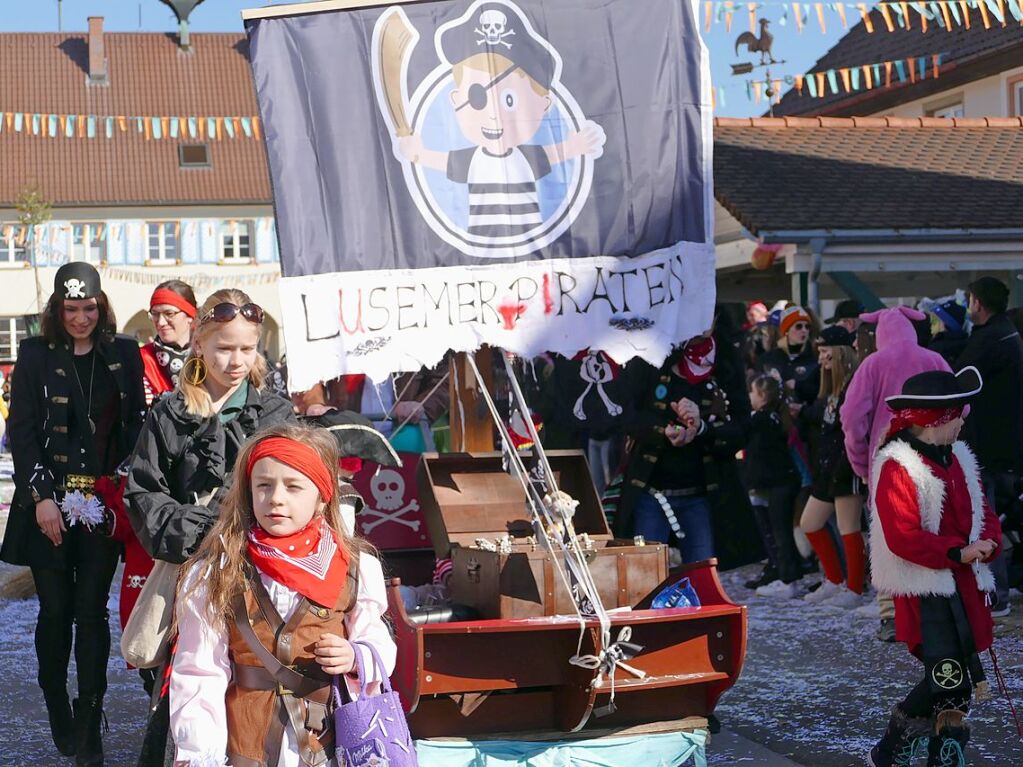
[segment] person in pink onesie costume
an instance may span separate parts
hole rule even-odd
[[[862,321],[876,324],[877,351],[866,358],[856,371],[847,389],[840,416],[843,427],[845,447],[852,469],[869,486],[869,473],[875,451],[885,435],[892,415],[885,398],[900,394],[906,380],[918,373],[935,370],[951,372],[949,365],[939,353],[920,347],[912,321],[924,320],[924,314],[908,307],[902,306],[859,315]],[[882,641],[895,642],[894,606],[890,595],[879,592],[877,599],[880,621],[877,637]]]
[[[891,413],[884,399],[900,394],[906,380],[918,373],[935,370],[951,372],[949,365],[938,353],[919,346],[916,333],[911,321],[924,320],[924,314],[908,307],[900,307],[861,314],[859,319],[869,323],[876,323],[877,352],[867,357],[856,371],[848,387],[840,417],[843,425],[846,451],[853,471],[865,481],[869,481],[869,469],[874,453],[890,422]]]

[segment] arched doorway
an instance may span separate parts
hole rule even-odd
[[[148,311],[142,310],[133,315],[124,326],[123,333],[136,339],[141,345],[149,342],[153,339],[154,331],[152,322],[148,315]]]

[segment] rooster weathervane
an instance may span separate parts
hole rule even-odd
[[[748,31],[741,33],[735,41],[735,54],[738,55],[738,47],[745,45],[749,54],[759,53],[761,58],[760,65],[779,63],[772,56],[773,35],[768,31],[769,19],[759,19],[760,31],[759,37]]]

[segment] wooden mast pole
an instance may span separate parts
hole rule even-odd
[[[453,355],[449,362],[449,389],[451,401],[449,415],[452,450],[459,452],[487,452],[495,450],[492,420],[479,391],[475,376],[465,354],[461,352]],[[485,345],[476,352],[477,365],[489,391],[493,391],[493,349]]]

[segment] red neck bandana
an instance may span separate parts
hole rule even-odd
[[[150,308],[160,305],[170,305],[180,310],[193,320],[197,316],[197,307],[194,306],[183,297],[173,291],[166,288],[158,288],[152,295],[150,303]]]
[[[246,478],[250,479],[255,465],[260,459],[269,457],[279,461],[295,469],[305,475],[316,486],[323,501],[330,502],[337,484],[336,473],[326,467],[317,452],[307,445],[285,437],[268,437],[257,443],[250,453],[246,468]]]
[[[288,536],[274,537],[257,525],[249,532],[248,555],[253,565],[274,580],[321,606],[332,607],[337,603],[348,574],[349,561],[336,536],[322,516],[316,515],[304,529]]]
[[[924,427],[939,426],[949,423],[962,415],[963,408],[957,407],[944,409],[940,408],[910,408],[898,410],[894,410],[888,433],[894,435],[912,426]]]
[[[716,355],[716,347],[713,337],[694,339],[686,343],[681,357],[675,367],[675,372],[691,384],[698,384],[704,382],[712,376],[714,371]]]

